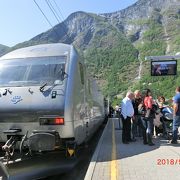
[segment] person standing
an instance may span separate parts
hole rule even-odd
[[[121,107],[122,125],[123,123],[122,136],[122,142],[125,144],[127,144],[132,141],[131,136],[131,118],[133,117],[134,113],[134,109],[132,103],[133,97],[134,99],[134,94],[130,91],[128,91],[125,98],[122,100]]]
[[[163,109],[167,107],[167,106],[164,105],[165,101],[165,97],[164,96],[160,96],[159,98],[158,96],[158,106],[160,110],[160,112],[162,116],[160,118],[160,122],[162,123],[163,131],[163,137],[166,137],[167,139],[167,130],[166,125],[164,119],[163,113]],[[155,130],[157,134],[159,129],[159,128],[155,126]]]
[[[171,144],[177,144],[178,134],[178,129],[180,125],[180,87],[177,87],[175,93],[176,91],[176,94],[173,99],[173,137],[171,141]]]
[[[136,139],[134,138],[141,135],[140,128],[138,126],[139,122],[138,124],[140,118],[142,117],[139,115],[138,107],[142,102],[142,100],[141,95],[139,90],[136,90],[134,93],[134,100],[132,101],[134,110],[134,118],[132,122],[132,131],[133,139]]]
[[[149,144],[147,143],[146,132],[146,128],[143,124],[142,117],[142,112],[140,113],[139,109],[144,109],[143,106],[144,108],[143,102],[140,91],[138,90],[137,89],[134,93],[135,98],[134,98],[133,102],[134,112],[134,118],[132,122],[133,123],[132,126],[132,130],[133,140],[137,134],[138,133],[143,136],[143,143],[145,144]],[[138,131],[139,129],[139,133]]]
[[[108,117],[111,118],[112,118],[114,113],[114,109],[111,104],[109,107],[109,113]]]
[[[115,116],[119,118],[120,108],[118,104],[116,104],[115,109]]]
[[[145,121],[147,122],[146,131],[148,143],[151,147],[152,146],[155,144],[152,141],[153,124],[153,120],[155,117],[155,112],[153,112],[153,105],[154,103],[151,95],[151,91],[152,90],[148,89],[147,88],[146,93],[144,100],[145,110],[146,108]]]

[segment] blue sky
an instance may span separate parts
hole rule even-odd
[[[0,21],[1,25],[0,30],[0,44],[6,45],[8,46],[12,46],[18,43],[28,40],[37,35],[51,28],[51,27],[45,19],[34,2],[34,0],[0,0]],[[54,6],[56,9],[55,2],[59,7],[61,14],[59,14],[60,18],[62,13],[64,19],[72,13],[78,11],[82,11],[95,13],[99,14],[100,13],[105,13],[117,11],[125,8],[131,5],[138,0],[49,0]],[[48,0],[36,0],[36,1],[47,17],[50,22],[53,26],[59,24],[50,10],[46,2]]]

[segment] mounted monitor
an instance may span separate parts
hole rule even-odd
[[[177,60],[165,60],[163,61],[158,60],[154,61],[151,61],[151,76],[161,76],[172,75],[176,75],[177,71]]]

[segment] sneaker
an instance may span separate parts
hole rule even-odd
[[[152,138],[157,139],[159,137],[157,135],[153,135]]]

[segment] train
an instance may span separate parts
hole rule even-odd
[[[77,51],[73,45],[71,45],[60,43],[56,43],[52,44],[41,44],[18,49],[8,53],[0,58],[0,143],[7,159],[12,159],[15,151],[21,154],[25,151],[32,155],[35,152],[48,152],[57,151],[66,148],[75,149],[76,146],[80,145],[88,140],[103,122],[105,117],[104,98],[96,82],[88,73],[82,56]]]

